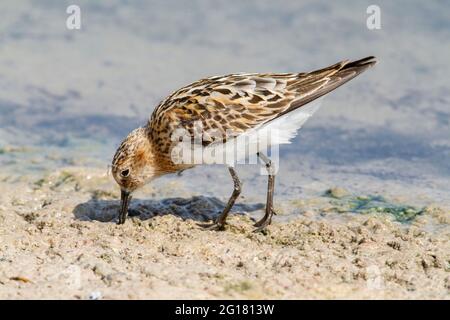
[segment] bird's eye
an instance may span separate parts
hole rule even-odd
[[[128,176],[130,172],[130,170],[128,169],[124,169],[126,170],[121,171],[121,173],[120,173],[122,177],[128,177]]]

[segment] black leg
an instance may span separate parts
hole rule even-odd
[[[273,199],[274,191],[275,175],[272,161],[266,156],[258,151],[257,156],[263,161],[268,172],[268,181],[267,198],[265,214],[263,218],[259,221],[253,225],[258,228],[253,231],[257,232],[262,230],[269,225],[270,225],[272,217],[275,213],[273,207]]]
[[[242,183],[241,182],[238,177],[236,172],[233,167],[228,167],[229,171],[234,183],[234,189],[232,194],[230,197],[226,206],[220,215],[213,224],[208,225],[204,226],[208,229],[219,230],[223,230],[225,225],[228,214],[233,206],[236,200],[239,196],[241,192]]]

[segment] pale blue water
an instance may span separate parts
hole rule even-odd
[[[340,185],[362,193],[375,192],[425,197],[422,202],[450,203],[450,87],[448,58],[450,54],[450,3],[446,1],[376,1],[381,9],[381,30],[369,30],[366,26],[366,9],[373,1],[118,1],[77,1],[81,8],[82,30],[68,30],[65,26],[67,1],[2,1],[0,7],[0,148],[13,147],[13,151],[0,153],[0,169],[4,175],[47,171],[59,166],[74,165],[107,166],[120,140],[133,128],[144,124],[158,102],[173,90],[202,77],[233,72],[269,72],[306,71],[326,66],[344,59],[356,59],[371,55],[377,56],[380,64],[327,97],[321,110],[307,123],[293,143],[282,148],[277,192],[280,197],[290,198],[318,191],[332,185]],[[227,171],[219,167],[210,167],[205,170],[197,169],[185,174],[186,183],[196,192],[215,194],[230,189],[226,183],[211,183],[211,177],[227,180]],[[246,181],[247,195],[257,197],[265,193],[264,177],[258,176],[258,168],[239,168]]]

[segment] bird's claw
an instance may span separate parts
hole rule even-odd
[[[274,210],[273,208],[270,208],[266,213],[263,218],[255,223],[253,226],[257,228],[252,232],[259,232],[263,230],[269,225],[271,224],[272,216],[277,214]]]
[[[265,230],[268,225],[270,225],[271,221],[272,220],[268,219],[262,223],[258,224],[256,223],[253,225],[257,228],[253,230],[253,233],[257,233]]]
[[[220,222],[216,221],[215,221],[211,223],[201,224],[197,224],[201,227],[206,230],[217,231],[223,231],[225,228],[225,223]]]

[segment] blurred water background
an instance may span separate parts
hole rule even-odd
[[[366,8],[374,1],[125,1],[63,1],[55,0],[21,1],[4,0],[0,4],[0,170],[2,176],[14,177],[51,171],[63,166],[108,166],[117,146],[130,130],[145,123],[158,102],[174,90],[200,78],[235,72],[284,72],[307,71],[326,66],[345,59],[356,59],[371,55],[377,56],[380,64],[326,97],[320,110],[307,123],[292,144],[281,148],[280,172],[277,181],[277,195],[282,198],[300,197],[337,185],[362,193],[379,193],[406,197],[413,202],[450,204],[450,78],[450,1],[375,1],[381,9],[381,30],[368,30]],[[181,181],[195,193],[228,194],[232,186],[227,171],[221,167],[203,167],[186,172]],[[256,167],[238,168],[244,180],[244,196],[264,199],[265,179]],[[66,25],[66,7],[75,3],[81,7],[81,30],[67,30]],[[164,183],[175,177],[167,177],[156,183]]]

